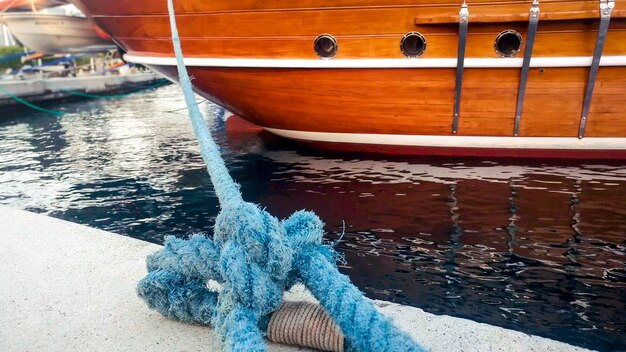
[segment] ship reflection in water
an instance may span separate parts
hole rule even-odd
[[[342,154],[315,150],[269,136],[233,117],[222,124],[223,110],[207,103],[204,108],[235,179],[240,182],[246,199],[266,206],[272,214],[283,217],[301,208],[314,210],[326,221],[329,241],[338,240],[345,220],[345,235],[336,247],[346,255],[347,265],[341,268],[370,297],[414,305],[438,314],[448,314],[524,331],[599,350],[626,349],[626,167],[625,163],[461,159],[395,158],[388,156]],[[175,86],[166,88],[130,99],[67,105],[68,115],[56,117],[26,112],[0,118],[0,202],[153,242],[161,242],[165,234],[183,235],[209,230],[218,209],[184,111],[166,112],[185,106]]]

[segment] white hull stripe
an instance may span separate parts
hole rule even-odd
[[[188,58],[184,59],[186,65],[192,67],[221,67],[244,68],[457,68],[457,58],[438,58],[398,59],[334,59],[330,60],[312,59],[251,59],[229,58]],[[592,56],[583,57],[535,57],[531,59],[530,66],[538,68],[557,67],[591,67]],[[465,68],[518,68],[522,67],[523,58],[465,58]],[[125,61],[136,63],[150,65],[175,66],[176,62],[175,57],[161,57],[125,54]],[[600,66],[626,66],[626,55],[619,56],[605,56],[601,58]]]
[[[424,147],[461,148],[502,149],[545,149],[568,150],[626,150],[626,138],[589,138],[579,139],[575,137],[492,137],[470,136],[448,136],[414,135],[370,134],[311,132],[265,128],[267,131],[286,138],[308,141],[339,143]]]

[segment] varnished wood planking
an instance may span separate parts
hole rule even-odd
[[[592,102],[590,114],[588,121],[587,132],[587,137],[624,137],[626,133],[626,68],[620,67],[600,68],[598,78],[600,83],[596,85]]]
[[[222,1],[212,1],[210,5],[204,5],[199,1],[185,1],[181,7],[188,9],[178,14],[181,37],[188,42],[187,50],[194,53],[207,45],[210,54],[219,57],[230,57],[255,55],[259,57],[294,57],[301,58],[314,57],[311,48],[313,38],[322,33],[331,33],[340,40],[340,57],[401,57],[398,48],[399,39],[407,32],[417,30],[427,36],[429,48],[425,55],[432,57],[451,57],[455,55],[457,26],[415,26],[413,22],[416,15],[427,17],[447,12],[453,14],[458,12],[458,5],[428,6],[434,2],[421,2],[419,8],[388,1],[348,9],[341,5],[331,6],[325,1],[310,2],[311,6],[289,5],[301,9],[297,11],[279,10],[289,6],[283,1],[253,1],[248,4],[248,9],[267,8],[265,12],[225,13],[221,12],[198,14],[199,9],[223,8]],[[118,3],[89,2],[89,11],[100,25],[109,31],[130,50],[163,53],[172,50],[167,42],[169,37],[169,23],[166,14],[147,16],[118,16],[128,14],[146,14],[156,7],[162,7],[151,2],[145,5],[144,12],[133,12],[131,1],[125,7]],[[540,22],[537,55],[557,56],[570,55],[587,55],[593,48],[593,33],[597,28],[597,21]],[[493,41],[499,32],[506,29],[514,29],[524,34],[527,26],[524,22],[483,25],[470,24],[470,40],[475,37],[478,45],[468,45],[469,55],[480,57],[492,57],[496,55],[493,49]],[[528,12],[529,2],[503,2],[497,5],[469,2],[473,13],[494,13]],[[607,55],[626,51],[626,22],[614,19],[606,49]],[[569,2],[542,2],[542,11],[597,11],[598,3],[594,1],[573,1]],[[618,2],[617,7],[622,9],[625,2]],[[245,9],[246,5],[239,4],[236,8]],[[112,12],[115,5],[117,12]]]
[[[192,69],[200,89],[212,99],[256,123],[269,127],[315,131],[321,129],[343,132],[450,135],[454,84],[454,69],[337,70]],[[313,39],[320,33],[332,33],[339,41],[338,58],[400,58],[399,41],[404,33],[417,29],[427,37],[428,47],[423,58],[456,57],[457,25],[414,25],[414,17],[458,12],[458,5],[443,0],[426,2],[338,0],[331,5],[327,2],[310,0],[294,3],[246,0],[241,2],[212,1],[184,1],[177,10],[185,54],[189,57],[263,58],[315,58],[312,48]],[[531,69],[521,129],[521,136],[576,136],[588,72],[588,68],[555,69]],[[512,132],[520,69],[468,69],[465,76],[460,124],[460,135],[511,136]],[[122,9],[118,3],[90,1],[96,20],[134,53],[171,56],[169,26],[163,5],[150,2],[139,7],[132,3]],[[626,136],[626,113],[621,95],[626,85],[625,68],[602,68],[594,97],[588,130],[588,136]],[[598,25],[597,19],[576,21],[540,21],[534,56],[590,56],[593,51]],[[467,57],[498,57],[493,48],[494,37],[502,30],[514,29],[525,35],[527,24],[523,22],[470,24]],[[530,1],[480,3],[471,1],[471,11],[478,14],[523,13],[528,11]],[[604,55],[626,55],[626,20],[613,19]],[[541,11],[597,11],[598,1],[541,2]],[[618,1],[617,10],[623,9],[626,1]]]
[[[290,59],[295,58],[316,59],[313,49],[314,36],[309,38],[287,39],[217,39],[183,40],[183,47],[187,57],[244,58],[277,58]],[[401,35],[363,38],[346,38],[338,37],[339,48],[336,59],[357,58],[404,58],[399,48]],[[539,33],[534,51],[536,57],[592,56],[596,33],[591,32],[561,33],[558,41],[543,33]],[[165,38],[159,39],[139,39],[129,38],[124,41],[130,47],[130,51],[137,54],[161,56],[171,56],[171,41]],[[426,36],[428,47],[422,58],[455,58],[457,37],[449,35]],[[499,57],[493,48],[495,34],[469,35],[467,57]],[[626,51],[626,32],[619,33],[613,32],[608,37],[605,55],[624,55]]]
[[[479,69],[465,69],[459,125],[459,135],[478,135],[497,136],[510,135],[515,111],[515,103],[519,78],[519,71],[515,69],[495,69],[486,71]]]
[[[325,0],[274,0],[270,1],[248,0],[231,1],[227,0],[217,1],[203,1],[187,0],[174,2],[176,13],[182,13],[248,12],[317,10],[338,9],[361,9],[365,8],[372,9],[406,7],[416,8],[449,5],[460,5],[461,1],[447,0],[430,0],[426,1],[404,0],[335,0],[331,1]],[[113,1],[83,0],[75,0],[73,1],[87,13],[112,16],[125,15],[167,14],[166,3],[159,1],[127,1],[123,3]],[[529,6],[531,2],[526,0],[469,0],[469,5],[522,4]],[[541,5],[554,5],[571,4],[574,2],[567,0],[543,0]],[[597,4],[597,1],[578,1],[582,3]],[[119,13],[122,8],[123,13]]]
[[[572,137],[577,136],[579,127],[586,81],[588,76],[588,68],[547,68],[545,69],[532,69],[529,74],[529,79],[520,128],[520,136],[553,137]]]
[[[419,72],[408,70],[368,70],[359,72],[352,70],[315,70],[201,69],[191,68],[190,74],[196,77],[199,90],[210,93],[212,100],[225,103],[236,113],[259,125],[286,129],[339,131],[346,132],[387,131],[391,133],[406,133],[410,131],[432,132],[445,135],[450,128],[451,99],[444,98],[453,94],[453,87],[450,81],[454,74],[453,70],[434,70]],[[393,82],[398,80],[407,81],[408,75],[416,75],[421,77],[399,87]],[[395,94],[394,104],[389,104],[389,94]]]
[[[412,18],[417,14],[414,9],[395,9],[363,10],[335,10],[317,11],[311,10],[294,13],[286,11],[281,12],[232,14],[200,14],[178,15],[181,37],[238,37],[319,35],[320,31],[333,32],[337,35],[371,35],[395,33],[404,33],[420,28],[436,32],[456,33],[457,29],[454,24],[437,26],[429,25],[415,26]],[[137,34],[153,37],[169,37],[169,23],[166,15],[154,16],[130,16],[126,17],[112,16],[94,17],[107,29],[127,32],[134,23],[141,22],[141,26],[135,24]],[[541,30],[557,31],[584,28],[594,20],[551,22],[541,22]],[[420,13],[427,17],[445,10],[458,12],[458,7],[446,7],[445,9],[433,8],[419,9]],[[522,22],[505,22],[501,24],[522,28],[528,27]],[[470,28],[484,28],[493,24],[470,24]],[[527,12],[529,8],[525,5],[514,9]],[[620,19],[614,19],[614,26],[624,22]]]
[[[256,124],[273,128],[322,132],[451,135],[454,69],[425,70],[421,69],[356,70],[342,69],[329,70],[283,69],[264,70],[254,69],[208,69],[190,68],[197,86],[206,96]],[[540,73],[539,68],[531,71],[521,132],[523,136],[577,137],[584,84],[587,68],[553,69]],[[512,136],[519,69],[500,69],[492,70],[468,69],[464,86],[459,135],[479,136]],[[611,86],[619,83],[626,75],[625,70],[616,67],[617,72],[605,71],[599,84],[609,87],[611,94],[598,93],[590,118],[590,133],[626,138],[626,128],[613,129],[623,123],[626,113],[605,113],[625,104]],[[174,73],[173,68],[168,68],[170,75]]]
[[[601,16],[599,7],[597,3],[583,2],[572,2],[566,7],[561,4],[546,4],[542,3],[540,7],[539,22],[563,21],[568,20],[576,21],[597,19]],[[472,6],[472,10],[468,17],[469,23],[504,23],[523,22],[527,23],[529,20],[529,11],[514,12],[520,8],[517,4],[513,5],[508,5],[490,6]],[[425,13],[415,17],[414,22],[417,25],[431,25],[458,24],[459,20],[459,13],[442,11],[438,13]],[[612,15],[613,19],[626,17],[626,11],[620,8],[613,10]]]
[[[183,39],[183,48],[187,57],[250,58],[293,58],[316,59],[313,47],[315,36],[294,38],[240,38]],[[336,59],[355,58],[404,58],[399,46],[402,34],[365,37],[348,37],[336,36],[340,47]],[[596,32],[564,32],[557,35],[543,33],[538,34],[534,49],[535,57],[591,56],[594,48]],[[432,35],[426,33],[427,49],[421,58],[456,58],[458,37],[454,34]],[[133,53],[161,56],[171,56],[171,40],[167,38],[149,39],[122,38]],[[467,57],[499,57],[492,46],[498,31],[488,34],[470,34],[468,40]],[[626,51],[626,31],[609,33],[605,55],[624,55]],[[503,26],[502,30],[508,28]]]

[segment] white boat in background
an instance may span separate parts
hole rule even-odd
[[[35,51],[48,54],[67,53],[101,52],[116,49],[116,45],[101,31],[88,19],[78,12],[70,15],[64,14],[37,12],[12,12],[0,15],[2,20],[8,27],[13,36],[26,47]]]
[[[64,5],[68,4],[68,0],[0,0],[0,12],[27,11],[37,11],[42,9]]]

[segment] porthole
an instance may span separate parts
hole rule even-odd
[[[511,30],[507,30],[502,32],[497,36],[494,44],[495,50],[500,56],[505,57],[512,57],[516,55],[521,49],[523,41],[522,36],[517,31]]]
[[[315,52],[320,58],[325,59],[329,59],[334,57],[337,53],[338,49],[338,45],[336,39],[332,35],[324,34],[317,37],[314,43],[314,48]]]
[[[401,52],[407,57],[412,58],[416,58],[422,55],[426,49],[426,41],[424,37],[421,33],[415,32],[410,32],[405,35],[402,39],[400,45]]]

